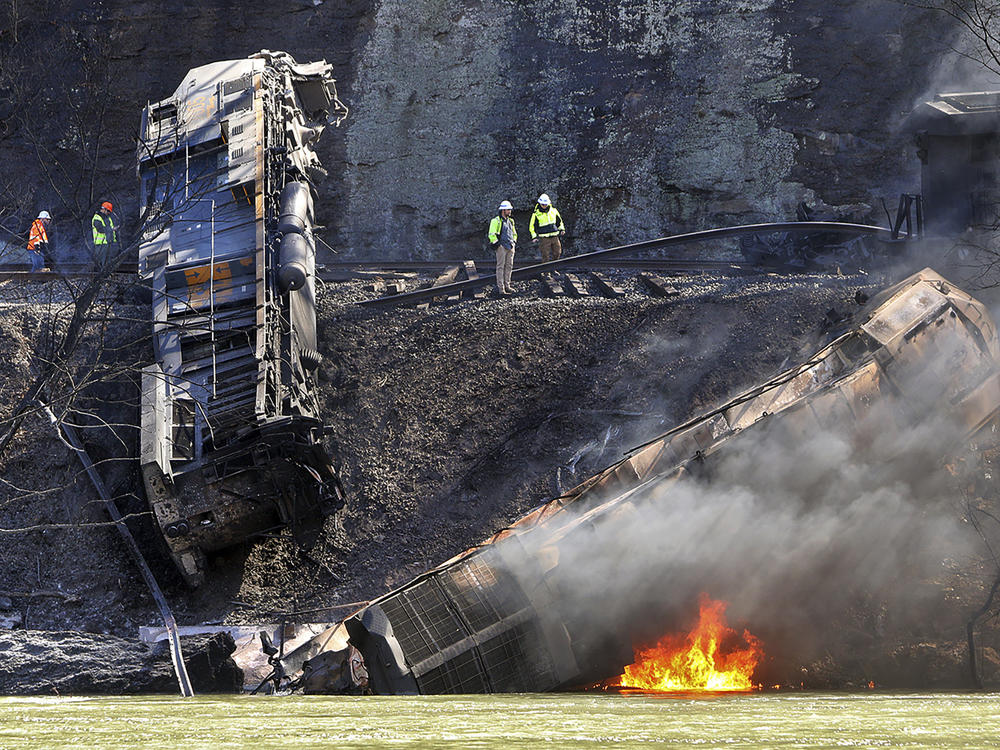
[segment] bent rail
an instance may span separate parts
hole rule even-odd
[[[755,224],[696,231],[599,250],[515,269],[511,275],[512,279],[522,279],[561,268],[584,265],[597,260],[638,251],[668,247],[695,242],[729,237],[782,231],[791,232],[834,232],[858,235],[883,236],[887,240],[893,239],[891,230],[881,227],[843,222],[814,221],[810,222],[782,222]],[[466,280],[429,288],[357,302],[358,306],[376,307],[395,304],[420,301],[440,296],[444,296],[495,284],[495,273],[472,280]]]

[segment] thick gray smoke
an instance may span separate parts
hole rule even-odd
[[[575,645],[599,649],[612,642],[626,651],[689,625],[700,592],[729,602],[729,621],[749,626],[754,633],[803,658],[842,636],[841,627],[867,629],[866,638],[888,637],[887,628],[919,630],[927,627],[929,582],[944,575],[950,561],[966,561],[976,548],[977,537],[962,520],[962,504],[945,469],[945,461],[963,448],[963,431],[947,408],[934,412],[943,385],[939,382],[920,383],[935,367],[917,372],[905,402],[875,399],[865,420],[845,422],[840,430],[793,435],[779,414],[765,429],[752,428],[740,433],[683,479],[656,481],[566,534],[533,534],[521,541],[541,559],[558,559],[545,581],[555,591]],[[950,616],[958,624],[962,612],[933,612],[936,627]],[[862,609],[870,619],[862,626],[857,621]]]

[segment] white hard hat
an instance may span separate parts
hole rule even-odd
[[[500,203],[498,210],[512,210],[513,207],[509,200],[505,200]]]
[[[551,205],[551,201],[548,195],[543,193],[539,197],[537,201],[541,205]]]
[[[46,211],[42,210],[38,215],[37,218],[40,219],[51,219],[50,214]]]

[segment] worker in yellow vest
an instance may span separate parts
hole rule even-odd
[[[511,278],[517,235],[512,216],[512,205],[509,201],[505,200],[500,203],[497,216],[492,219],[488,231],[488,239],[496,254],[496,274],[497,294],[504,297],[512,295]]]
[[[542,261],[557,260],[561,255],[561,243],[559,238],[565,234],[565,227],[560,213],[551,203],[549,196],[543,192],[539,197],[529,222],[529,231],[533,242],[538,243]]]
[[[118,250],[117,244],[118,240],[117,226],[112,215],[113,205],[110,201],[104,201],[92,219],[93,239],[96,259],[99,264],[105,263],[117,254]]]

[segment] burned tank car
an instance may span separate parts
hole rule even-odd
[[[1000,407],[1000,341],[987,308],[928,268],[878,295],[852,327],[801,364],[633,450],[626,458],[532,511],[491,538],[375,601],[287,655],[282,663],[294,687],[311,693],[370,689],[378,693],[465,693],[550,690],[588,684],[615,674],[632,659],[632,645],[650,634],[637,631],[654,621],[646,607],[669,606],[669,602],[633,602],[621,607],[605,601],[582,604],[572,590],[574,550],[594,549],[615,535],[617,518],[646,517],[671,500],[671,488],[687,474],[699,474],[747,440],[759,441],[763,430],[784,430],[792,439],[841,429],[863,445],[913,428],[934,426],[928,414],[947,415],[950,429],[937,432],[935,448],[945,452],[995,425]],[[361,652],[366,670],[353,662]]]
[[[143,234],[139,248],[139,275],[151,287],[155,363],[142,371],[141,466],[149,502],[172,556],[186,581],[195,586],[204,580],[206,553],[238,543],[261,532],[289,525],[300,540],[306,540],[344,500],[337,473],[324,447],[313,373],[319,362],[315,316],[313,178],[323,173],[313,145],[328,124],[338,124],[346,114],[326,61],[298,65],[288,53],[263,51],[247,59],[217,62],[190,70],[171,97],[146,107],[142,115],[138,155]]]

